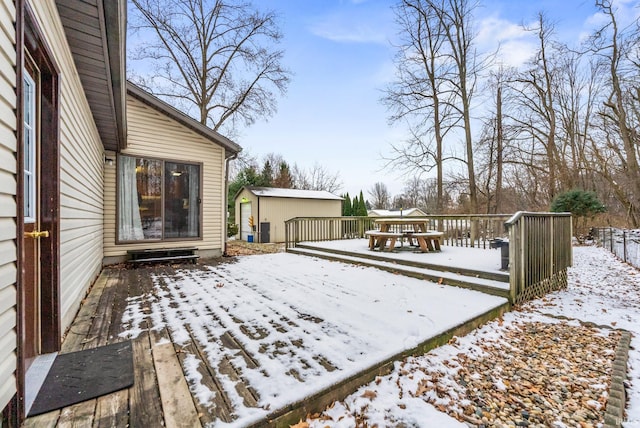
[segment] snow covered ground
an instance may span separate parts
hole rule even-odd
[[[638,270],[621,262],[604,249],[593,247],[574,247],[574,266],[570,268],[568,288],[532,302],[517,310],[506,314],[503,319],[489,323],[472,333],[435,350],[422,357],[412,358],[396,364],[396,368],[390,375],[376,379],[339,403],[335,403],[322,414],[313,416],[298,426],[325,427],[344,427],[363,426],[363,420],[369,426],[454,427],[468,426],[447,415],[461,410],[466,404],[462,398],[472,379],[461,378],[463,364],[470,364],[469,358],[480,361],[489,353],[496,358],[505,358],[518,351],[517,346],[505,340],[516,332],[534,326],[540,337],[543,327],[561,323],[558,316],[631,331],[633,335],[629,357],[629,379],[627,418],[624,427],[640,428],[640,274]],[[569,355],[588,348],[591,342],[599,342],[614,333],[610,328],[586,328],[577,320],[560,325],[566,330],[575,328],[583,341],[563,356],[550,356],[573,370],[577,367],[586,372],[598,358],[589,359],[584,355],[574,366],[570,366]],[[577,410],[571,414],[552,414],[545,424],[557,427],[574,426],[591,426],[579,416],[573,421]],[[502,373],[486,366],[492,377],[492,396],[506,390],[513,380],[513,373]],[[602,390],[602,383],[594,382],[587,385],[601,401],[606,395]],[[600,405],[598,399],[582,400],[585,406],[598,409]],[[614,341],[600,345],[600,351],[606,355]],[[563,340],[558,346],[566,346],[572,340]],[[476,373],[472,376],[482,377],[484,373]],[[590,409],[579,409],[583,413]]]

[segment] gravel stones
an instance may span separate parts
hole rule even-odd
[[[471,426],[509,426],[542,427],[559,426],[594,427],[603,422],[613,361],[620,333],[565,322],[555,323],[530,322],[526,323],[513,323],[501,331],[498,337],[475,344],[482,352],[457,354],[449,365],[458,368],[456,376],[458,384],[464,386],[464,391],[455,391],[455,397],[445,388],[439,388],[439,375],[436,371],[420,383],[417,392],[429,402],[437,406],[448,400],[458,401],[459,405],[442,407],[445,412]]]
[[[398,363],[390,375],[377,378],[375,382],[365,387],[365,393],[356,393],[338,406],[347,411],[357,427],[392,426],[422,426],[416,417],[403,418],[402,414],[410,403],[420,399],[470,427],[552,427],[556,428],[575,427],[584,428],[609,426],[607,419],[611,419],[611,409],[607,409],[609,398],[613,409],[617,397],[615,388],[611,389],[618,346],[622,333],[618,330],[520,311],[517,317],[507,314],[504,319],[494,320],[475,332],[463,338],[454,337],[449,344],[421,356],[408,358]],[[397,408],[384,416],[385,423],[380,423],[379,412],[384,406]],[[329,417],[326,412],[320,415],[310,415],[308,421],[326,421]],[[333,426],[324,422],[316,426]]]

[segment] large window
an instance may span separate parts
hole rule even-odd
[[[118,241],[127,241],[200,238],[201,209],[200,198],[201,169],[200,165],[126,156],[118,156]]]

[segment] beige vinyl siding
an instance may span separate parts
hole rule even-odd
[[[218,255],[222,253],[224,242],[224,172],[225,164],[223,148],[129,95],[127,99],[127,107],[128,147],[121,154],[128,155],[202,164],[202,240],[194,240],[160,242],[146,241],[133,244],[116,244],[116,157],[109,155],[114,161],[114,166],[105,166],[105,255],[107,262],[126,255],[128,249],[155,248],[173,246],[196,246],[201,254]]]
[[[341,216],[341,201],[337,200],[322,200],[290,198],[266,197],[260,197],[259,221],[256,221],[256,225],[259,229],[261,222],[270,222],[270,242],[284,242],[285,236],[284,222],[294,217],[337,217]]]
[[[103,151],[102,144],[80,81],[75,66],[55,4],[54,0],[29,1],[34,13],[59,70],[59,111],[60,121],[59,128],[60,150],[60,286],[61,320],[63,332],[73,319],[88,288],[99,274],[102,265],[103,205]]]
[[[12,0],[0,0],[0,409],[3,409],[17,392],[16,376],[17,360],[17,336],[16,331],[17,315],[17,249],[15,243],[17,227],[16,222],[17,211],[16,200],[17,183],[16,178],[17,169],[16,156],[16,116],[15,111],[17,100],[15,91],[16,83],[16,60],[15,7]]]

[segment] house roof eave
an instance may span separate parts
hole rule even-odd
[[[99,134],[105,149],[119,151],[126,147],[126,90],[125,86],[126,66],[125,52],[126,46],[126,0],[85,0],[81,2],[73,0],[56,0],[56,4],[80,79]]]

